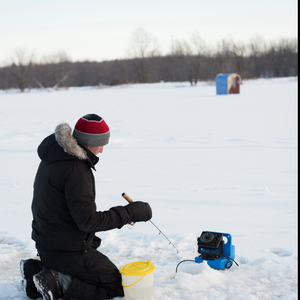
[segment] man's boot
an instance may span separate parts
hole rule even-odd
[[[28,297],[32,299],[36,299],[40,297],[41,297],[41,295],[37,290],[35,286],[33,281],[33,277],[34,275],[40,273],[43,268],[42,264],[40,260],[32,259],[29,259],[25,260],[21,260],[20,263],[20,270],[22,278],[22,288]]]
[[[38,291],[42,296],[44,300],[57,300],[61,298],[62,296],[62,288],[58,280],[58,274],[55,270],[44,269],[44,270],[37,274],[33,276],[33,280],[36,287]]]

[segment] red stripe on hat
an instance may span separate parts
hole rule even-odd
[[[108,132],[109,130],[109,128],[105,121],[103,119],[100,121],[88,120],[81,118],[80,118],[76,124],[75,127],[75,129],[81,132],[91,134],[103,134]]]

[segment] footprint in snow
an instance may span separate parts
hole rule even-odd
[[[292,256],[293,253],[290,251],[280,248],[271,248],[270,251],[271,252],[280,257],[285,257]]]

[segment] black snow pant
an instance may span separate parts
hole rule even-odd
[[[90,300],[111,299],[115,297],[123,297],[124,295],[123,288],[121,282],[121,275],[117,267],[104,255],[95,249],[91,247],[87,252],[74,255],[60,255],[48,253],[38,250],[43,265],[47,268],[72,276],[72,281],[69,287],[63,296],[65,299]]]

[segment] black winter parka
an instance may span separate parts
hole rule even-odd
[[[131,221],[132,217],[126,207],[118,206],[102,212],[97,210],[95,202],[95,183],[92,169],[99,159],[86,148],[78,145],[71,133],[71,129],[68,124],[64,123],[57,126],[55,133],[44,139],[38,148],[38,154],[41,160],[34,182],[34,191],[32,205],[33,222],[32,223],[32,238],[36,243],[36,248],[53,253],[68,252],[79,252],[88,250],[91,246],[95,233],[99,231],[104,231],[116,228],[120,228]]]

